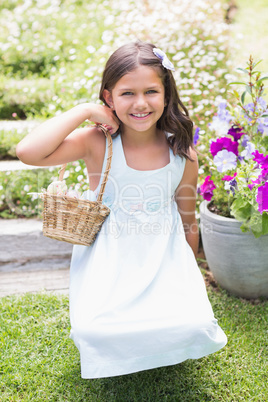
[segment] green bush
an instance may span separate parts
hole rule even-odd
[[[38,194],[42,193],[42,189],[47,189],[48,185],[53,181],[58,180],[58,175],[59,167],[50,167],[31,170],[12,171],[0,172],[0,217],[4,218],[27,217],[26,218],[40,216],[43,206],[42,201]],[[81,160],[68,164],[65,173],[64,178],[69,189],[74,189],[81,194],[90,187],[89,186],[84,161]]]
[[[15,159],[16,157],[16,146],[19,141],[26,135],[26,132],[19,132],[15,129],[8,131],[4,130],[0,130],[0,160],[3,159]]]
[[[189,4],[180,1],[172,2],[167,1],[159,2],[128,1],[121,4],[120,0],[95,1],[59,0],[41,2],[32,0],[27,2],[12,1],[13,8],[3,8],[0,18],[0,65],[2,72],[0,78],[0,118],[10,118],[15,111],[19,117],[35,116],[40,117],[51,116],[80,102],[97,100],[103,65],[110,53],[123,43],[139,39],[153,42],[169,54],[176,67],[175,77],[183,100],[199,125],[204,126],[208,118],[215,111],[215,94],[220,95],[225,90],[228,71],[228,32],[224,22],[224,11],[219,3],[209,0],[202,2],[194,0]],[[29,80],[34,94],[20,91],[28,86],[23,80]],[[42,84],[38,83],[40,78],[49,80],[48,94]],[[13,79],[19,82],[19,88],[13,83]]]
[[[185,2],[164,0],[160,2],[138,0],[125,2],[121,0],[94,1],[64,0],[43,1],[31,0],[26,2],[13,0],[9,7],[3,8],[0,17],[0,72],[0,119],[10,119],[15,112],[19,118],[44,118],[51,117],[80,103],[87,101],[97,102],[100,83],[104,64],[110,54],[122,44],[138,39],[153,42],[167,53],[176,67],[174,75],[182,100],[188,108],[194,121],[201,129],[199,139],[205,143],[207,125],[226,91],[227,83],[230,79],[228,63],[228,27],[223,23],[225,11],[222,3],[211,0]],[[8,147],[8,140],[3,141],[2,148],[4,152],[14,154],[14,144],[13,139]],[[20,190],[14,196],[14,204],[26,202],[20,185]],[[2,208],[9,208],[5,200],[5,188],[2,188]],[[35,207],[31,208],[30,203],[25,205],[28,214],[34,214]],[[32,185],[31,181],[36,179],[26,176],[24,185]],[[86,177],[84,171],[76,177],[82,176],[84,181]],[[7,209],[1,212],[6,214]]]
[[[21,80],[11,79],[7,80],[2,78],[0,81],[0,119],[12,119],[12,115],[15,113],[18,118],[24,119],[27,117],[46,114],[47,106],[55,94],[53,82],[48,79],[43,78],[41,79],[27,79]]]

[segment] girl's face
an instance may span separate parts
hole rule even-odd
[[[155,69],[145,66],[139,66],[136,69],[125,75],[117,82],[111,92],[104,90],[104,96],[107,104],[115,110],[118,117],[123,124],[124,131],[129,130],[132,132],[145,132],[151,130],[156,130],[156,125],[163,113],[165,105],[165,91],[160,77]]]

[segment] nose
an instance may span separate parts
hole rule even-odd
[[[147,101],[145,95],[141,94],[139,95],[137,95],[135,101],[135,107],[140,110],[142,110],[146,108],[147,106]]]

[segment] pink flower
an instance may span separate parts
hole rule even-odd
[[[203,196],[204,200],[210,201],[213,196],[213,191],[216,187],[216,186],[211,178],[211,176],[207,176],[205,179],[204,183],[200,186],[201,194]]]
[[[268,182],[266,182],[266,183],[258,188],[257,196],[256,200],[258,204],[258,210],[261,214],[264,211],[268,211]]]
[[[226,175],[221,179],[225,181],[230,181],[234,179],[237,175],[237,171],[233,176],[227,175]]]
[[[227,137],[222,137],[211,143],[210,150],[211,154],[214,156],[220,151],[224,149],[225,149],[229,152],[231,152],[235,154],[236,155],[238,155],[238,142],[234,141]]]
[[[254,185],[261,184],[261,182],[259,178],[255,180],[252,180],[251,184],[248,184],[248,188],[252,191],[252,189],[256,186]]]
[[[254,156],[253,160],[257,162],[263,169],[268,169],[268,155],[266,156],[265,156],[262,154],[257,150],[252,154]]]

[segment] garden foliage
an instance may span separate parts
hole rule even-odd
[[[133,1],[113,0],[102,1],[60,0],[13,0],[1,2],[0,8],[0,119],[44,119],[60,113],[82,102],[98,102],[98,93],[104,64],[110,54],[122,44],[139,39],[152,42],[168,54],[175,67],[174,76],[176,80],[181,98],[187,107],[194,122],[200,129],[200,138],[206,138],[207,126],[226,91],[226,85],[230,80],[228,54],[228,28],[224,21],[224,3],[211,0],[174,1],[162,0]],[[36,209],[29,204],[24,196],[24,185],[36,187],[38,183],[27,182],[23,183],[17,180],[17,202],[27,208],[19,213],[28,216],[36,213]],[[0,209],[7,215],[6,181],[1,177],[0,196]],[[5,155],[14,154],[16,138],[11,130],[9,136],[11,143],[10,147],[3,142],[2,151]],[[77,177],[81,175],[77,172],[75,179],[78,184],[85,181],[77,181]]]
[[[246,76],[245,81],[234,82],[235,85],[242,85],[244,89],[241,95],[235,90],[233,92],[234,102],[222,102],[219,106],[217,114],[213,118],[210,128],[216,135],[216,139],[212,140],[210,144],[210,156],[208,156],[209,174],[200,188],[201,193],[204,199],[213,203],[213,208],[220,214],[234,217],[242,223],[241,230],[245,232],[251,230],[256,237],[268,234],[268,157],[267,153],[268,145],[268,108],[266,102],[263,98],[264,90],[264,82],[268,77],[262,76],[257,67],[260,62],[254,63],[251,57],[245,69],[237,69]]]

